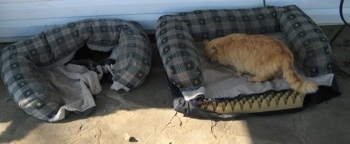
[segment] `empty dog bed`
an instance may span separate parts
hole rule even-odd
[[[80,21],[72,22],[46,30],[35,36],[23,41],[18,42],[8,46],[1,50],[1,67],[2,77],[10,95],[19,106],[22,109],[27,113],[39,119],[46,121],[56,121],[55,117],[60,107],[65,104],[57,90],[46,78],[42,76],[41,69],[48,69],[57,66],[61,66],[71,60],[76,52],[86,44],[91,50],[106,51],[112,51],[109,59],[116,60],[109,66],[109,70],[113,76],[113,85],[110,87],[115,90],[123,90],[127,91],[140,85],[145,79],[150,70],[151,60],[151,51],[149,39],[138,23],[119,19],[87,19]]]

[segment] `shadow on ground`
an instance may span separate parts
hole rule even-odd
[[[349,143],[350,140],[347,135],[350,134],[349,126],[350,114],[350,107],[348,104],[350,101],[349,95],[350,91],[349,87],[350,83],[350,38],[348,34],[350,27],[348,27],[342,31],[339,36],[335,38],[331,45],[333,54],[334,70],[339,87],[339,89],[342,94],[339,96],[314,106],[308,107],[300,112],[284,114],[276,116],[265,116],[250,118],[246,119],[246,125],[252,138],[252,144],[271,143],[296,144],[324,144],[335,143],[342,144]],[[340,28],[342,26],[324,26],[322,28],[325,32],[329,40],[333,39],[336,33]]]

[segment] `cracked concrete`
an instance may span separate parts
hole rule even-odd
[[[145,83],[137,89],[125,95],[120,95],[109,89],[109,84],[103,84],[103,90],[95,99],[97,106],[95,112],[87,116],[81,116],[74,114],[70,114],[65,120],[55,123],[48,123],[40,121],[28,115],[18,108],[8,94],[4,85],[0,83],[0,143],[11,143],[24,144],[31,143],[44,144],[48,143],[53,144],[89,144],[130,143],[153,144],[191,144],[195,143],[208,144],[296,144],[324,144],[337,143],[341,144],[350,143],[350,108],[349,104],[350,100],[349,94],[350,76],[349,60],[350,47],[349,27],[333,42],[333,47],[334,61],[337,68],[335,71],[340,89],[342,95],[320,104],[306,109],[299,112],[275,115],[263,116],[255,116],[232,120],[207,120],[184,117],[183,114],[173,111],[172,102],[170,91],[168,87],[167,78],[157,53],[154,54],[153,67]],[[323,28],[330,40],[339,27],[333,26]],[[122,137],[127,134],[134,138],[133,142],[129,142]],[[1,44],[1,48],[9,44]]]

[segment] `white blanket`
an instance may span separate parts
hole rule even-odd
[[[99,80],[103,77],[101,73],[100,75],[93,71],[88,70],[86,67],[78,65],[72,64],[62,66],[57,66],[48,70],[42,70],[42,73],[45,78],[48,79],[53,86],[59,93],[62,99],[64,100],[65,104],[60,108],[58,112],[53,118],[48,121],[52,122],[57,121],[65,118],[66,114],[66,111],[80,112],[84,112],[96,106],[93,97],[93,95],[99,94],[101,92],[102,88]]]

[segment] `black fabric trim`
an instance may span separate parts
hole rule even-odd
[[[264,112],[244,114],[229,114],[225,115],[212,112],[201,109],[198,107],[193,106],[189,101],[185,101],[180,90],[168,80],[168,82],[173,98],[173,106],[175,110],[176,111],[184,114],[184,116],[189,117],[201,119],[217,119],[224,120],[241,119],[245,117],[258,116],[264,116],[282,114],[298,112],[306,108],[329,100],[341,94],[339,90],[338,84],[336,78],[334,77],[331,87],[324,86],[320,86],[318,91],[314,94],[310,94],[305,97],[303,107],[299,108],[292,109],[280,110]]]

